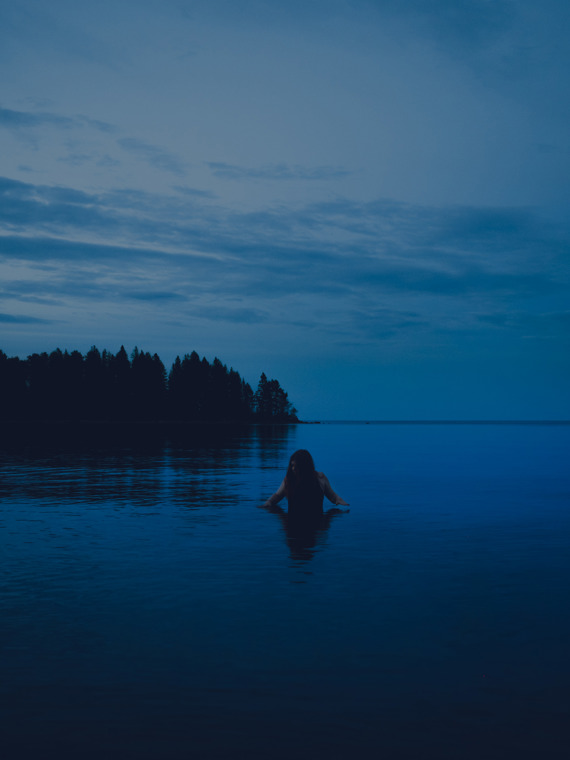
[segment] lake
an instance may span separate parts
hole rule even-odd
[[[263,427],[212,426],[114,428],[102,426],[4,430],[0,444],[1,620],[1,755],[3,760],[97,758],[124,760],[250,758],[359,758],[473,760],[566,758],[570,741],[570,425],[547,424],[336,424]],[[258,507],[281,483],[291,452],[307,447],[337,492],[351,504],[350,513],[334,515],[310,541],[300,544],[289,537],[279,516]]]

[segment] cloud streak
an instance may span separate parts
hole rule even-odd
[[[139,157],[155,168],[166,171],[178,176],[185,176],[185,170],[179,158],[173,154],[158,147],[144,142],[138,139],[130,137],[121,138],[117,141],[118,145],[126,151]]]
[[[14,130],[27,129],[35,129],[42,128],[46,126],[53,126],[66,129],[77,127],[78,123],[76,120],[71,118],[49,113],[34,113],[11,110],[11,109],[0,108],[0,126],[5,128]]]
[[[352,172],[339,167],[323,166],[310,168],[301,166],[292,166],[285,164],[270,165],[258,168],[250,168],[233,165],[221,162],[209,162],[208,165],[213,174],[220,179],[236,181],[249,180],[292,181],[329,181],[349,176]]]
[[[0,127],[16,131],[30,129],[35,130],[50,127],[67,130],[81,128],[85,126],[91,127],[101,132],[111,134],[117,131],[116,127],[106,122],[82,116],[70,117],[48,112],[36,112],[13,110],[0,107]]]
[[[340,200],[290,209],[241,214],[195,196],[156,197],[139,192],[95,194],[1,179],[0,195],[3,199],[0,221],[0,263],[26,269],[29,278],[5,282],[4,299],[56,297],[66,302],[139,304],[175,320],[184,316],[234,324],[256,324],[278,320],[282,324],[309,325],[341,344],[351,333],[363,340],[385,340],[404,333],[425,335],[446,325],[456,330],[487,329],[544,335],[546,323],[559,335],[566,327],[565,319],[546,321],[532,302],[569,297],[570,273],[562,232],[542,223],[530,210],[463,208],[435,209],[388,201],[360,204]],[[523,321],[524,306],[533,317]]]
[[[0,323],[11,324],[16,324],[14,325],[23,324],[48,324],[52,321],[40,318],[22,315],[17,315],[2,313],[0,313]]]

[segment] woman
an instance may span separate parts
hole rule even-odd
[[[321,472],[316,471],[311,454],[306,450],[299,450],[291,455],[286,475],[279,488],[262,506],[267,507],[273,507],[286,496],[288,501],[288,516],[304,518],[323,516],[323,499],[325,495],[335,505],[349,506],[350,505],[334,492],[326,476]]]

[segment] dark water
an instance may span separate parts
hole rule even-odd
[[[28,758],[321,758],[566,758],[570,739],[570,426],[526,425],[337,425],[263,428],[187,428],[175,432],[67,431],[39,435],[23,430],[17,442],[6,433],[0,445],[1,757],[5,760]],[[279,486],[290,452],[308,447],[338,493],[351,503],[351,513],[335,516],[309,547],[289,542],[278,517],[256,507]]]

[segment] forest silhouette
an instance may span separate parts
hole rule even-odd
[[[106,350],[100,352],[94,345],[84,356],[78,351],[62,352],[59,348],[50,353],[32,354],[25,359],[9,357],[0,349],[0,421],[114,421],[247,422],[297,422],[296,411],[277,380],[269,380],[262,372],[256,392],[233,370],[216,358],[211,363],[194,352],[176,358],[168,374],[158,355],[134,349],[130,357],[123,346],[115,355]]]

